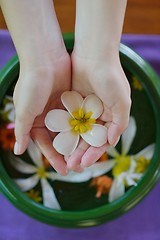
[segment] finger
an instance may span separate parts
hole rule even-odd
[[[26,114],[24,114],[20,116],[18,115],[16,115],[15,124],[15,135],[16,141],[14,147],[14,153],[17,155],[23,154],[27,148],[29,143],[30,137],[30,131],[32,127],[34,119],[31,115],[31,117],[27,117]]]
[[[127,127],[129,122],[130,109],[131,103],[130,101],[126,101],[125,105],[124,103],[123,106],[118,106],[118,105],[114,108],[112,110],[112,122],[110,122],[108,129],[108,143],[111,145],[115,145],[118,141],[120,136],[124,131]]]
[[[88,148],[90,146],[82,139],[81,139],[78,146],[74,152],[72,154],[67,160],[67,165],[68,169],[76,171],[78,169],[84,169],[79,165],[81,165],[81,161],[82,157]]]
[[[103,154],[106,150],[106,148],[107,144],[104,144],[103,146],[96,148],[97,147],[92,147],[92,146],[88,148],[88,149],[85,153],[82,158],[81,165],[83,167],[88,167],[95,163]]]
[[[54,169],[59,173],[62,175],[67,175],[68,171],[67,168],[66,163],[62,155],[57,152],[53,147],[52,142],[52,140],[48,132],[45,128],[34,128],[31,133],[32,138],[35,143],[42,153],[46,158]]]
[[[111,122],[112,120],[112,113],[110,109],[104,104],[104,110],[101,116],[100,115],[100,120],[103,122]]]
[[[115,123],[111,123],[108,129],[108,141],[109,145],[115,146],[118,142],[121,135],[125,129],[125,127],[119,126],[121,125]]]

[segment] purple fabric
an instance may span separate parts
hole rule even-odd
[[[83,239],[91,240],[95,239],[100,240],[114,240],[112,239],[121,240],[160,240],[160,212],[159,208],[160,204],[160,184],[159,182],[149,195],[133,209],[124,215],[113,221],[96,227],[83,229],[63,229],[51,226],[49,226],[31,218],[18,210],[10,203],[6,200],[4,196],[0,195],[0,240],[49,240],[53,239],[62,240],[70,240],[74,239],[79,240],[85,240]],[[122,37],[122,42],[124,43],[133,49],[153,66],[160,75],[160,36],[136,35],[126,35]],[[9,35],[7,31],[0,31],[0,67],[4,66],[4,65],[8,59],[15,54],[15,51]]]
[[[156,72],[160,75],[160,35],[134,35],[130,34],[132,35],[123,35],[122,38],[122,43],[124,43],[125,44],[136,52],[154,68]]]

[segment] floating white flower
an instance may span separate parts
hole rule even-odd
[[[66,176],[62,176],[56,172],[52,171],[47,171],[45,168],[44,161],[43,163],[42,155],[39,150],[33,142],[31,141],[27,150],[30,157],[34,164],[34,165],[25,162],[21,159],[15,156],[11,156],[11,162],[14,168],[18,171],[25,174],[29,174],[29,177],[22,178],[18,179],[14,179],[14,181],[19,188],[20,188],[22,192],[26,192],[32,190],[40,181],[42,192],[42,197],[44,206],[55,209],[57,209],[57,210],[61,208],[59,203],[55,195],[53,188],[50,184],[48,180],[54,181],[56,180],[66,182],[75,182],[73,183],[83,182],[87,181],[94,177],[100,176],[104,174],[112,169],[114,163],[111,160],[110,163],[104,162],[100,162],[96,163],[90,167],[86,168],[83,172],[79,173],[77,173],[70,171],[68,175]]]
[[[51,110],[46,116],[45,120],[45,124],[50,131],[56,132],[60,132],[54,139],[53,144],[54,148],[60,153],[66,156],[70,155],[77,148],[78,143],[81,136],[88,144],[92,146],[99,147],[106,143],[107,139],[107,129],[104,125],[96,124],[96,119],[98,119],[103,112],[103,105],[101,101],[98,97],[93,94],[89,95],[85,99],[78,93],[74,91],[67,91],[62,94],[61,99],[62,102],[67,111],[58,109]]]
[[[0,114],[3,120],[9,121],[10,122],[14,122],[15,118],[15,110],[13,102],[13,98],[7,95],[6,95],[3,101],[4,107],[1,111],[0,109]]]
[[[134,186],[138,185],[137,184],[137,180],[141,178],[149,163],[149,162],[153,155],[154,151],[154,144],[149,145],[138,153],[133,155],[128,155],[128,153],[136,133],[136,125],[134,117],[130,117],[129,125],[125,132],[122,135],[122,150],[120,154],[116,149],[117,148],[109,147],[107,148],[107,152],[113,159],[107,161],[114,161],[114,165],[112,170],[113,180],[114,178],[113,183],[109,192],[109,202],[111,202],[123,195],[125,192],[125,187]]]
[[[33,162],[35,164],[33,165],[25,162],[16,156],[12,157],[11,162],[14,168],[18,171],[25,174],[33,174],[33,175],[26,178],[14,179],[14,181],[19,188],[20,188],[22,192],[25,192],[30,190],[34,188],[39,182],[40,181],[42,192],[43,204],[47,207],[53,208],[56,209],[60,209],[60,206],[57,200],[53,190],[47,179],[51,179],[51,172],[47,171],[46,171],[42,157],[42,155],[34,143],[31,141],[27,150],[29,155]]]

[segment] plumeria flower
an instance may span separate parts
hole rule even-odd
[[[136,133],[136,125],[134,117],[130,117],[129,125],[125,132],[122,135],[122,144],[121,153],[119,153],[116,149],[116,148],[111,147],[107,147],[107,154],[114,158],[110,160],[107,162],[111,161],[115,163],[114,164],[112,171],[113,179],[114,177],[113,183],[109,192],[109,201],[111,202],[123,195],[125,192],[125,187],[131,186],[135,186],[137,185],[137,181],[141,178],[149,163],[149,162],[153,155],[154,151],[154,144],[152,144],[146,147],[138,153],[137,153],[133,155],[128,155],[128,153]]]
[[[1,111],[0,109],[0,114],[3,120],[11,122],[14,122],[15,118],[15,110],[13,102],[13,98],[7,95],[6,95],[3,101],[4,107]]]
[[[77,173],[70,171],[68,175],[66,176],[62,176],[56,172],[52,171],[49,171],[45,169],[45,165],[43,161],[43,156],[38,149],[35,144],[31,141],[27,150],[30,157],[34,164],[33,165],[25,162],[21,159],[15,156],[12,156],[11,161],[12,164],[15,169],[20,172],[26,174],[24,175],[29,174],[29,175],[28,179],[25,175],[25,178],[15,179],[14,180],[16,184],[21,190],[21,191],[26,192],[31,191],[40,181],[42,192],[43,204],[47,207],[55,209],[59,209],[61,208],[59,203],[56,197],[53,189],[48,180],[54,181],[56,180],[66,182],[71,182],[75,183],[84,182],[89,180],[92,178],[100,176],[111,170],[114,164],[113,162],[107,163],[107,161],[103,162],[98,162],[87,168],[82,172],[81,173]]]
[[[74,91],[67,91],[62,94],[61,99],[62,102],[67,111],[59,109],[55,109],[50,111],[46,116],[45,120],[45,124],[50,131],[55,132],[61,132],[54,138],[53,145],[57,151],[65,156],[67,156],[73,153],[77,146],[80,138],[81,137],[90,145],[95,147],[99,147],[106,143],[107,139],[107,128],[104,126],[96,123],[96,119],[98,119],[103,112],[103,105],[100,99],[96,95],[92,94],[88,96],[84,99],[80,94]]]
[[[34,164],[34,165],[25,162],[19,158],[14,156],[11,158],[11,162],[14,168],[18,171],[25,174],[33,174],[27,178],[14,179],[14,181],[19,188],[20,188],[22,192],[26,192],[33,189],[40,181],[42,191],[43,203],[46,207],[48,207],[56,209],[60,209],[60,206],[57,200],[54,192],[53,189],[49,183],[47,179],[50,179],[51,172],[45,170],[44,164],[43,162],[42,155],[34,143],[31,141],[27,149],[28,153]]]

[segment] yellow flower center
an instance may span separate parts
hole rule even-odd
[[[129,170],[131,162],[130,156],[128,156],[118,155],[115,160],[116,160],[116,163],[112,170],[112,173],[114,177],[116,177],[121,174],[121,173],[126,171]]]
[[[140,156],[137,160],[136,163],[136,167],[135,172],[138,173],[144,173],[149,164],[150,160],[144,158],[144,156]]]
[[[77,133],[77,132],[82,133],[88,132],[87,131],[92,129],[91,125],[95,123],[96,121],[96,119],[92,118],[91,117],[93,113],[91,111],[86,113],[84,111],[82,108],[78,109],[78,111],[71,112],[74,117],[74,119],[71,119],[69,122],[72,127],[73,131]]]
[[[26,195],[30,198],[36,202],[41,202],[42,201],[42,197],[40,196],[40,192],[38,191],[36,191],[32,189],[33,190],[31,190],[28,192],[26,192]]]
[[[134,88],[140,91],[144,88],[143,87],[140,81],[135,77],[133,77],[133,80],[132,84]]]
[[[47,173],[43,167],[39,168],[38,167],[37,174],[38,174],[40,178],[46,178],[47,177]]]

